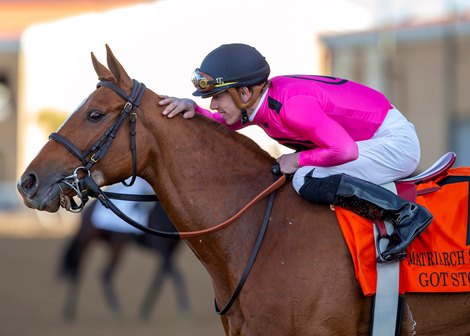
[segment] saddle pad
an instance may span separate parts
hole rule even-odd
[[[470,168],[451,168],[447,173],[436,180],[417,185],[418,195],[420,191],[439,189],[435,191],[417,196],[417,202],[430,210],[434,217],[433,221],[426,230],[409,245],[406,259],[400,262],[400,295],[409,292],[470,292],[470,226],[468,213],[469,205]],[[357,278],[362,288],[364,295],[373,295],[376,291],[376,269],[375,246],[372,223],[357,215],[340,207],[336,207],[337,218],[352,256]]]

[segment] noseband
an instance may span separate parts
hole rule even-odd
[[[61,181],[75,191],[80,201],[79,205],[65,196],[61,197],[61,206],[72,212],[80,212],[88,200],[88,195],[84,185],[84,180],[92,180],[90,176],[90,169],[100,160],[105,156],[116,135],[126,118],[129,117],[130,127],[130,145],[132,156],[133,173],[130,183],[122,182],[125,186],[131,186],[135,183],[137,165],[135,132],[137,115],[136,110],[139,106],[146,88],[144,84],[133,79],[133,87],[129,96],[118,86],[115,83],[107,81],[100,81],[97,85],[97,87],[105,86],[111,89],[126,101],[119,117],[107,130],[89,149],[82,152],[77,146],[57,132],[50,134],[49,139],[52,139],[64,146],[72,154],[81,161],[82,165],[74,170],[73,174],[66,177]],[[79,177],[80,173],[86,177]]]

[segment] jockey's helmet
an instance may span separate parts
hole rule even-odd
[[[235,43],[233,44],[224,44],[210,52],[204,59],[200,67],[195,70],[192,75],[192,81],[197,90],[192,95],[199,96],[203,98],[207,98],[233,87],[252,86],[265,82],[268,78],[270,71],[269,65],[265,59],[255,48],[245,44]]]

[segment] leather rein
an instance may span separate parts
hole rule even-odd
[[[275,193],[286,181],[286,176],[280,173],[277,167],[273,167],[273,173],[276,177],[275,181],[260,193],[229,219],[210,228],[188,232],[167,232],[153,229],[136,222],[125,214],[112,202],[111,198],[116,199],[138,201],[159,201],[155,195],[131,195],[105,192],[101,190],[91,176],[90,169],[101,159],[105,156],[125,119],[129,117],[130,127],[130,145],[133,164],[133,172],[131,181],[127,184],[122,180],[123,185],[130,186],[135,182],[137,162],[135,137],[136,133],[136,127],[137,111],[146,88],[144,84],[140,83],[134,79],[131,94],[127,95],[119,86],[112,82],[106,81],[100,81],[96,87],[104,86],[111,89],[125,100],[126,102],[118,118],[108,129],[88,150],[82,151],[69,140],[55,131],[48,137],[60,144],[81,161],[82,165],[76,168],[72,174],[59,181],[75,191],[80,201],[79,205],[66,195],[61,195],[61,206],[72,212],[80,212],[90,197],[98,198],[103,205],[132,226],[146,233],[165,238],[178,239],[186,239],[204,236],[222,229],[234,222],[244,214],[249,207],[270,194],[273,198]],[[265,217],[270,215],[265,212]]]

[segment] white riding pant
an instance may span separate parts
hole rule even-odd
[[[357,159],[340,165],[327,167],[305,166],[298,169],[294,175],[292,183],[297,193],[305,181],[304,176],[310,173],[312,177],[319,178],[343,173],[378,184],[383,184],[410,176],[415,171],[418,166],[420,158],[420,146],[414,125],[407,120],[396,108],[389,110],[389,111],[382,124],[370,140],[357,141],[359,154]]]

